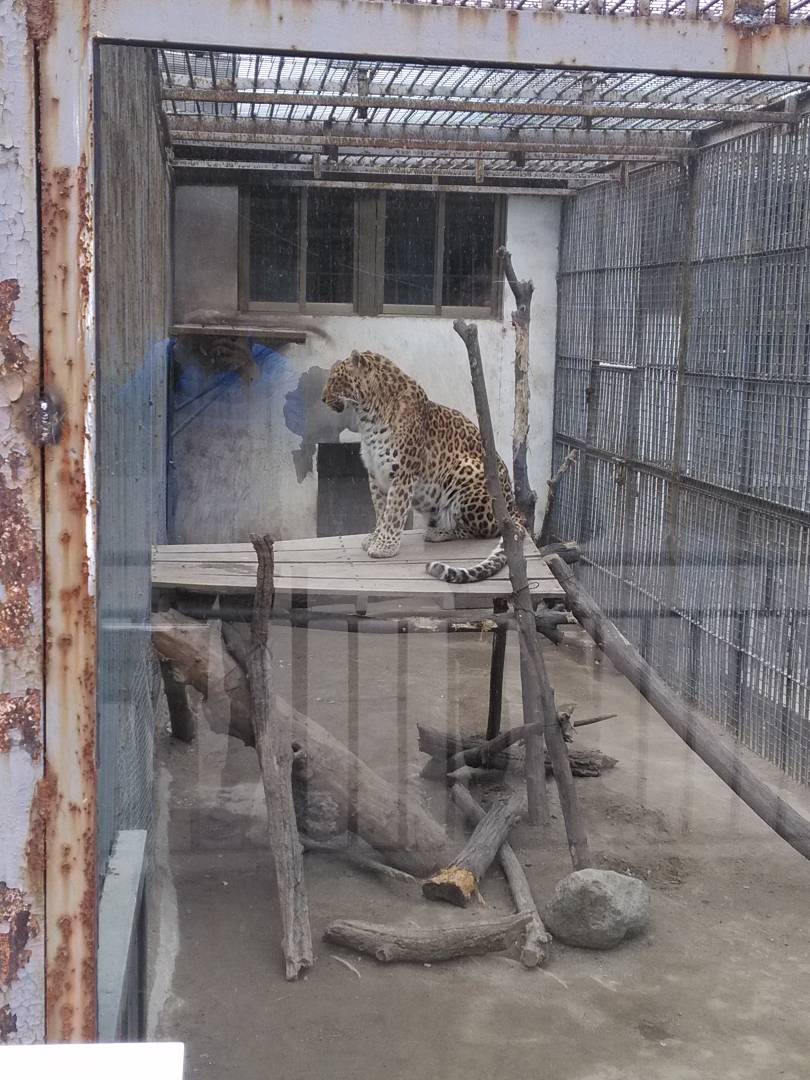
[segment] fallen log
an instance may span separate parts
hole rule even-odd
[[[572,564],[580,561],[581,555],[581,551],[577,543],[573,541],[563,541],[543,545],[538,548],[539,552],[542,556],[546,557],[552,554],[558,554],[568,563]],[[537,543],[540,543],[539,536]]]
[[[495,858],[511,827],[526,812],[525,797],[522,792],[516,792],[506,801],[495,806],[483,816],[462,850],[449,867],[439,871],[422,884],[423,895],[429,900],[441,900],[464,907],[477,895],[479,882]]]
[[[526,926],[525,936],[521,950],[520,959],[525,967],[530,968],[544,964],[548,958],[551,941],[540,916],[524,870],[515,852],[508,843],[504,841],[498,854],[499,861],[510,888],[517,912],[530,913],[531,919]],[[483,819],[485,812],[466,788],[456,783],[451,790],[451,796],[470,821],[477,824]]]
[[[288,718],[272,708],[272,657],[269,644],[269,617],[274,597],[273,571],[274,567],[272,540],[268,537],[250,536],[259,562],[247,669],[254,731],[267,807],[267,821],[271,851],[275,868],[282,924],[282,950],[285,962],[285,973],[288,980],[297,979],[314,961],[308,905],[303,868],[303,853],[298,833],[292,787],[293,741]]]
[[[458,735],[417,724],[420,751],[429,755],[431,760],[422,768],[421,775],[427,779],[443,779],[448,775],[450,760],[459,760],[458,755],[464,755],[465,768],[484,768],[482,758],[476,752],[486,743],[479,737]],[[599,776],[603,770],[612,768],[617,764],[617,760],[595,749],[579,748],[567,745],[567,752],[573,776],[586,777]],[[520,759],[502,750],[493,754],[491,749],[487,756],[487,771],[505,771],[521,764]],[[603,716],[575,722],[574,726],[584,726],[610,717]],[[553,772],[550,757],[546,751],[545,758],[545,768],[547,775]],[[507,729],[512,732],[520,732],[523,728]],[[456,769],[452,778],[461,770]]]
[[[672,729],[763,821],[806,858],[810,859],[810,821],[783,800],[746,765],[735,751],[721,739],[720,730],[695,714],[653,669],[599,608],[591,596],[574,578],[573,573],[561,559],[553,555],[547,563],[563,588],[574,612],[581,624],[618,670],[622,672]]]
[[[316,841],[302,835],[300,840],[305,851],[339,858],[360,869],[388,879],[404,883],[413,884],[418,880],[414,876],[357,851],[345,843],[339,846],[325,842]]]
[[[445,865],[452,854],[444,830],[418,803],[397,791],[312,719],[292,709],[286,701],[275,695],[273,700],[275,710],[289,719],[291,739],[305,749],[308,793],[314,798],[321,794],[330,801],[335,818],[345,831],[352,816],[356,817],[358,834],[391,864],[418,877],[426,877],[439,865]],[[173,611],[154,613],[152,617],[152,640],[159,655],[170,662],[182,677],[202,693],[206,692],[210,634],[207,625]],[[229,650],[223,656],[225,670],[223,682],[230,706],[228,713],[210,713],[210,720],[214,730],[235,736],[249,745],[253,744],[249,694],[245,671]],[[356,791],[356,806],[349,806],[349,793],[352,782]],[[302,831],[309,831],[302,821]]]
[[[431,929],[417,929],[347,920],[337,921],[328,926],[324,934],[326,940],[374,957],[381,962],[413,962],[428,963],[468,956],[507,950],[517,941],[531,917],[527,912],[484,922],[471,922],[464,925]]]

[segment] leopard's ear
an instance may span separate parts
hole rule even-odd
[[[361,362],[361,353],[357,350],[352,350],[350,355],[350,359],[351,363],[355,366],[359,366]]]

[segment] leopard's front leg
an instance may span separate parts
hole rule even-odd
[[[389,558],[395,556],[399,551],[402,534],[412,502],[415,480],[413,475],[400,472],[392,482],[386,497],[384,511],[373,536],[368,543],[367,550],[368,555],[373,558]]]
[[[380,528],[385,510],[386,502],[386,497],[385,493],[376,482],[373,477],[369,474],[368,479],[371,497],[375,515],[375,527],[372,533],[370,534],[361,541],[361,546],[364,551],[368,551],[369,545],[374,541]]]

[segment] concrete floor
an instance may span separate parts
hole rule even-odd
[[[805,1080],[810,1074],[810,866],[731,794],[580,634],[544,651],[558,702],[577,701],[579,716],[616,711],[617,718],[580,732],[578,744],[598,747],[620,760],[614,771],[577,781],[596,864],[644,875],[652,889],[652,923],[646,936],[603,954],[555,946],[548,968],[528,971],[506,954],[425,966],[383,965],[322,942],[324,925],[338,916],[430,926],[483,916],[424,901],[416,888],[377,881],[326,857],[306,856],[307,884],[318,960],[313,972],[297,985],[285,982],[280,964],[278,914],[264,831],[264,806],[254,752],[203,727],[193,747],[161,740],[158,791],[158,850],[151,918],[150,1035],[183,1040],[187,1047],[187,1077],[302,1080],[419,1080],[423,1077],[582,1080]],[[301,703],[300,658],[308,655],[307,710],[334,734],[347,739],[348,671],[355,664],[359,686],[360,754],[388,780],[406,782],[453,831],[460,827],[441,786],[419,780],[416,722],[480,732],[486,716],[489,642],[465,636],[371,637],[277,629],[274,644],[279,693],[291,698],[291,648],[296,648],[297,700]],[[556,801],[555,818],[546,830],[520,825],[511,837],[540,902],[571,869]],[[744,758],[799,808],[810,814],[810,792],[790,784],[775,770],[746,753]],[[510,634],[504,725],[520,722],[516,643]],[[485,883],[486,914],[510,911],[508,893],[494,870]],[[408,676],[396,682],[397,662],[407,650]]]

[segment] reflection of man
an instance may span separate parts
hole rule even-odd
[[[318,442],[335,443],[340,442],[340,433],[345,430],[356,432],[358,428],[357,420],[353,410],[349,409],[339,414],[323,405],[321,397],[329,371],[314,365],[301,375],[297,388],[285,395],[284,418],[288,429],[301,437],[301,447],[293,451],[293,456],[298,482],[302,482],[312,471],[314,456]]]

